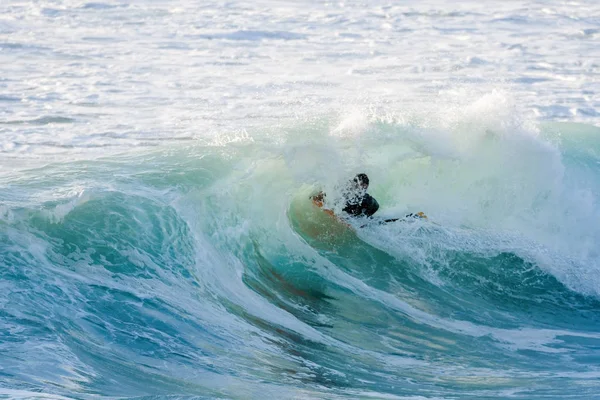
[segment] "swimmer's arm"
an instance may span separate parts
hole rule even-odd
[[[314,201],[324,202],[325,194],[323,191],[320,191],[316,194],[309,197]]]
[[[322,208],[323,211],[329,215],[333,217],[337,218],[333,211],[334,210],[323,208],[326,195],[322,190],[315,195],[310,196],[310,198],[315,206]]]

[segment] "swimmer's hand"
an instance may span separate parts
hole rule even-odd
[[[399,221],[407,221],[407,218],[422,219],[428,219],[428,217],[422,212],[418,212],[416,213],[411,213],[407,214],[404,218],[397,218],[387,219],[380,222],[380,224]]]

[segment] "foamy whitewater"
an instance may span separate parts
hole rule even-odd
[[[309,1],[163,1],[3,0],[0,4],[0,398],[101,399],[141,398],[272,399],[600,399],[600,5],[597,1],[339,2]],[[377,218],[394,218],[423,210],[430,218],[382,224],[361,219],[342,224],[311,204],[308,196],[323,188],[334,199],[341,184],[360,171],[370,175],[370,192],[381,205]]]

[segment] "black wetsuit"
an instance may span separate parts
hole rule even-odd
[[[379,206],[378,202],[371,196],[367,192],[361,197],[355,197],[347,201],[343,210],[345,212],[353,216],[365,216],[370,217],[378,210]]]
[[[363,195],[346,193],[346,195],[342,197],[346,201],[343,209],[341,210],[353,216],[364,216],[371,217],[379,208],[378,202],[371,196],[367,193],[361,194]],[[314,201],[324,202],[326,195],[324,192],[320,192],[309,197]]]

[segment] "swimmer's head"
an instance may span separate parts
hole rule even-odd
[[[359,173],[353,178],[353,182],[356,188],[359,189],[367,190],[369,185],[369,179],[367,175],[363,173]]]

